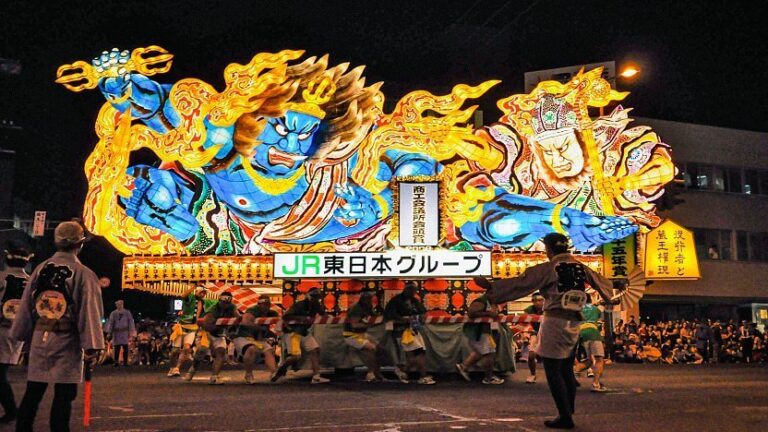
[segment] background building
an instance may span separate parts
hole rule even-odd
[[[663,140],[672,146],[674,161],[686,183],[677,189],[677,197],[685,201],[660,214],[665,218],[669,218],[694,231],[702,278],[698,281],[656,282],[650,286],[640,304],[640,312],[643,317],[662,319],[705,317],[731,319],[760,319],[760,308],[765,319],[768,310],[758,305],[768,302],[768,134],[748,131],[636,117],[635,125],[650,125]]]

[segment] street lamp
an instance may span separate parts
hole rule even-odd
[[[629,64],[622,69],[616,76],[616,78],[619,77],[623,78],[626,80],[630,80],[636,78],[640,73],[640,69],[633,64]],[[599,115],[602,117],[604,114],[604,107],[599,107]],[[613,83],[618,91],[618,87],[615,83],[615,78]]]
[[[632,78],[639,74],[640,70],[636,67],[631,65],[626,67],[619,73],[619,77],[620,76],[624,78]]]

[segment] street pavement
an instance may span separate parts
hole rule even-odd
[[[290,372],[287,381],[270,385],[266,372],[257,372],[257,385],[244,385],[242,370],[234,369],[225,372],[226,385],[214,386],[208,384],[209,371],[201,371],[192,382],[166,378],[165,370],[143,367],[120,368],[100,367],[94,373],[91,431],[336,431],[345,432],[364,431],[395,432],[420,431],[544,431],[543,421],[554,416],[555,410],[540,367],[538,383],[530,385],[523,382],[529,373],[524,362],[508,382],[500,386],[483,385],[478,381],[470,383],[459,380],[456,375],[438,376],[438,384],[431,386],[390,382],[375,384],[360,382],[362,374],[341,376],[327,375],[333,380],[330,384],[310,385],[308,374]],[[757,365],[684,366],[652,365],[613,365],[608,370],[604,382],[612,391],[603,394],[589,393],[589,379],[583,377],[577,398],[575,419],[578,431],[768,431],[768,367]],[[52,392],[50,388],[39,412],[36,430],[46,431]],[[23,369],[14,367],[11,376],[18,401],[23,395]],[[82,430],[82,386],[73,413],[72,430]]]

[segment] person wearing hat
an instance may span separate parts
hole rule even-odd
[[[271,308],[271,301],[269,295],[263,293],[259,298],[257,304],[246,310],[233,341],[235,349],[235,357],[244,363],[246,384],[255,384],[253,372],[256,359],[259,352],[263,355],[265,364],[271,375],[276,371],[274,340],[275,335],[270,331],[268,325],[254,324],[255,318],[275,317],[279,316],[277,312]]]
[[[183,301],[181,310],[172,329],[172,333],[170,337],[172,344],[171,358],[170,359],[171,368],[167,374],[168,377],[178,377],[181,375],[180,371],[188,361],[192,359],[192,349],[198,333],[198,326],[197,322],[207,309],[215,304],[215,300],[209,300],[205,299],[208,290],[203,286],[192,286],[181,295]]]
[[[538,333],[540,326],[540,322],[532,323],[532,329],[529,340],[529,346],[527,360],[530,376],[526,379],[526,383],[531,384],[535,384],[536,380],[537,360],[536,349],[538,345]],[[532,304],[524,309],[524,313],[535,315],[543,315],[544,298],[540,293],[536,292],[532,296]]]
[[[560,429],[572,429],[574,425],[573,418],[577,383],[574,374],[574,358],[582,316],[581,311],[586,301],[585,285],[591,286],[607,303],[611,303],[612,283],[607,279],[576,260],[574,256],[568,253],[569,241],[565,235],[558,233],[549,233],[542,239],[549,261],[529,268],[520,276],[516,278],[490,281],[481,277],[475,278],[475,282],[487,290],[486,294],[492,302],[497,304],[515,300],[528,295],[538,290],[544,298],[543,317],[538,335],[539,343],[537,354],[542,358],[549,388],[558,410],[559,416],[553,420],[544,421],[546,427]]]
[[[385,308],[384,315],[385,319],[393,323],[392,334],[399,348],[405,353],[406,361],[405,367],[398,366],[394,371],[401,382],[405,383],[409,382],[408,371],[415,371],[419,372],[419,384],[430,385],[436,383],[426,370],[426,350],[424,340],[420,331],[426,310],[423,304],[417,296],[418,285],[413,281],[407,281],[405,285],[403,291],[390,299]]]
[[[380,345],[367,334],[367,329],[373,325],[372,322],[378,315],[374,309],[373,300],[375,292],[371,290],[366,290],[361,292],[358,301],[348,310],[344,327],[343,335],[345,344],[356,350],[362,359],[368,370],[365,381],[370,382],[383,382],[384,378],[380,371],[377,354],[381,349]]]
[[[227,335],[230,325],[217,325],[217,320],[229,318],[240,318],[240,315],[233,301],[233,293],[226,291],[220,294],[218,302],[204,312],[202,327],[208,340],[208,348],[212,350],[213,362],[212,372],[209,383],[214,385],[219,384],[224,384],[223,379],[219,376],[222,367],[227,358]],[[196,372],[198,365],[206,351],[207,351],[202,341],[195,354],[193,364],[186,375],[184,380],[191,380]]]
[[[105,330],[108,339],[112,342],[114,353],[114,366],[117,367],[120,362],[120,356],[121,350],[123,355],[123,366],[128,366],[129,350],[128,351],[129,340],[136,336],[135,321],[130,311],[124,308],[124,303],[122,299],[115,302],[116,309],[112,311],[107,322]]]
[[[54,384],[54,394],[50,417],[50,424],[53,430],[69,431],[72,403],[77,393],[77,385],[83,378],[84,359],[89,368],[94,363],[104,346],[102,323],[103,309],[99,280],[95,273],[79,261],[77,257],[87,239],[81,224],[73,222],[61,222],[53,232],[57,251],[53,256],[36,267],[23,293],[20,307],[11,327],[11,336],[29,347],[28,381],[25,393],[18,410],[17,431],[32,431],[37,410],[49,384]]]
[[[23,343],[16,341],[10,337],[10,329],[19,308],[25,285],[30,276],[24,271],[32,255],[26,248],[14,243],[10,243],[5,251],[6,269],[0,273],[0,326],[0,404],[4,410],[4,414],[0,419],[0,424],[9,423],[16,419],[17,412],[15,400],[12,388],[8,380],[7,374],[9,367],[18,364],[21,356]]]
[[[313,374],[311,384],[322,384],[330,381],[320,375],[320,359],[319,355],[320,347],[310,330],[316,316],[324,313],[325,309],[322,304],[322,291],[318,288],[312,288],[306,294],[304,299],[296,302],[286,311],[283,317],[283,359],[277,370],[269,380],[276,382],[287,373],[288,368],[299,363],[303,357],[309,357]]]

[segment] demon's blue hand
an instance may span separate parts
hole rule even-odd
[[[126,214],[142,224],[154,227],[173,236],[180,241],[188,240],[197,232],[199,225],[193,214],[189,210],[190,193],[183,185],[183,180],[177,175],[171,172],[145,166],[136,166],[128,169],[128,174],[135,177],[133,190],[130,199],[119,198],[126,209]]]
[[[132,89],[131,74],[125,67],[130,58],[129,51],[120,51],[116,48],[109,52],[105,50],[101,55],[94,58],[92,62],[93,67],[100,73],[110,70],[114,72],[110,77],[102,78],[99,82],[99,89],[107,100],[117,109],[122,112],[128,106],[126,102],[130,99]]]
[[[609,242],[627,237],[637,231],[637,226],[628,219],[622,217],[612,216],[596,217],[574,209],[564,208],[562,211],[561,220],[562,226],[566,230],[574,245],[578,250],[583,251],[590,250],[598,246]]]
[[[346,203],[336,210],[334,215],[340,219],[350,221],[356,221],[365,226],[372,226],[378,219],[379,210],[378,205],[372,197],[371,193],[362,188],[348,184],[344,185],[337,184],[334,190],[336,195],[344,200]]]
[[[131,55],[127,50],[121,52],[115,48],[110,52],[105,51],[99,56],[93,59],[92,64],[97,71],[108,76],[99,80],[98,87],[105,98],[120,113],[129,112],[134,120],[139,120],[156,132],[165,133],[177,127],[180,123],[180,118],[168,97],[172,86],[167,84],[160,84],[138,73],[132,73],[126,67]]]

